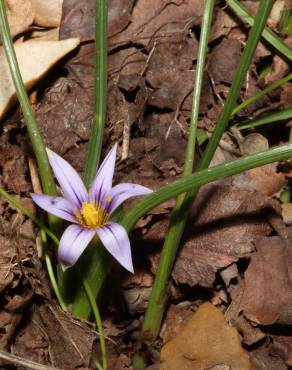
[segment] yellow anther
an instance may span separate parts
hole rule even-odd
[[[83,203],[79,214],[76,216],[79,222],[84,226],[90,228],[95,228],[99,227],[103,225],[107,222],[108,216],[107,214],[101,206],[97,206],[91,203],[85,203],[87,202]]]

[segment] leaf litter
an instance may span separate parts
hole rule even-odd
[[[170,304],[160,336],[155,343],[147,344],[149,362],[155,369],[221,369],[284,370],[292,366],[291,321],[291,248],[289,203],[281,205],[278,196],[289,180],[289,163],[268,165],[203,187],[193,206],[172,275]],[[203,1],[199,0],[175,1],[109,0],[109,60],[108,103],[105,138],[105,153],[117,140],[120,144],[117,181],[136,182],[155,189],[181,176],[191,108],[192,93]],[[1,349],[42,364],[47,364],[64,369],[92,368],[91,355],[96,352],[97,336],[91,325],[74,319],[57,308],[52,297],[33,225],[5,202],[0,202],[0,241],[3,252],[0,257],[1,332],[0,337]],[[52,70],[46,69],[68,53],[71,49],[46,62],[41,72],[27,79],[37,119],[48,146],[66,158],[81,174],[92,120],[94,56],[94,0],[56,2],[55,12],[43,7],[47,2],[6,0],[10,10],[9,18],[13,35],[17,37],[16,49],[34,45],[33,35],[47,32],[47,27],[58,27],[60,18],[59,40],[54,45],[65,45],[70,38],[81,39],[80,47]],[[142,317],[147,305],[155,272],[174,200],[158,207],[138,223],[132,235],[133,252],[137,274],[131,278],[115,265],[110,276],[111,286],[100,307],[107,338],[109,369],[132,369],[131,360],[139,334]],[[230,87],[233,74],[246,39],[247,29],[229,9],[217,2],[200,110],[199,126],[208,137],[212,131]],[[4,100],[0,137],[0,184],[18,197],[35,213],[29,194],[32,190],[28,160],[31,156],[31,148],[27,141],[24,125],[17,105],[9,103],[12,93]],[[232,130],[228,131],[221,140],[213,165],[232,159],[242,154],[250,154],[288,139],[289,122],[283,121],[280,130],[272,128],[239,134]],[[289,65],[260,42],[241,95],[242,101],[288,73]],[[274,108],[289,107],[292,83],[288,83],[238,113],[233,124]],[[282,2],[278,0],[269,25],[276,30]],[[260,79],[262,64],[271,60],[270,71]],[[245,1],[254,13],[256,2]],[[38,67],[39,53],[34,60]]]

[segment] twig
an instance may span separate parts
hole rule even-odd
[[[61,369],[37,363],[12,354],[7,352],[3,351],[0,350],[0,358],[11,363],[26,367],[27,369],[38,370],[61,370]]]

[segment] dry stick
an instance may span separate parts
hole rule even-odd
[[[61,369],[37,363],[12,354],[4,351],[0,350],[0,357],[1,359],[9,362],[10,363],[26,367],[27,369],[38,370],[61,370]]]
[[[142,332],[143,338],[152,339],[156,338],[159,332],[163,315],[169,295],[168,281],[175,259],[186,221],[186,218],[181,216],[187,213],[191,204],[197,193],[198,187],[187,194],[180,206],[179,210],[175,209],[172,217],[173,221],[167,235],[163,248],[159,262],[149,304],[146,313],[143,325]],[[235,106],[245,77],[251,62],[254,53],[274,1],[272,0],[261,0],[258,11],[245,48],[238,67],[227,99],[211,139],[208,144],[201,161],[199,168],[204,169],[208,167],[222,136],[228,124],[229,119]]]

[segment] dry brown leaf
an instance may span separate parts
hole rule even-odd
[[[228,325],[222,313],[210,303],[204,303],[197,311],[177,336],[172,340],[163,346],[161,353],[161,361],[160,370],[199,370],[208,369],[217,365],[226,365],[235,370],[250,370],[250,362],[248,354],[242,349],[239,336],[236,330]]]
[[[77,47],[79,43],[79,39],[75,38],[76,39],[71,39],[59,41],[32,41],[32,40],[22,43],[17,43],[15,46],[15,50],[19,65],[21,74],[26,88],[32,87],[40,78],[44,76],[53,65],[64,56]],[[0,51],[0,81],[1,85],[0,98],[0,119],[15,100],[15,89],[10,74],[9,68],[5,57],[3,48],[1,46]]]
[[[199,284],[206,287],[212,287],[218,270],[226,267],[240,258],[245,257],[254,250],[254,242],[257,237],[262,235],[266,235],[271,231],[270,227],[261,216],[261,211],[265,208],[269,208],[273,206],[269,198],[262,194],[255,192],[246,191],[233,186],[217,185],[212,184],[204,187],[201,191],[194,204],[192,214],[196,218],[194,223],[188,226],[188,233],[178,255],[172,275],[175,280],[180,283],[192,286]]]
[[[31,0],[5,0],[7,15],[11,33],[13,37],[27,30],[29,26],[33,23],[34,17],[34,11],[32,5]]]
[[[110,40],[110,46],[117,46],[129,42],[129,40],[133,42],[138,42],[146,46],[154,36],[162,41],[168,41],[173,38],[183,34],[187,28],[200,24],[203,12],[203,8],[204,2],[201,0],[187,0],[183,1],[177,0],[163,0],[159,1],[155,0],[140,0],[135,2],[131,17],[131,21],[129,25],[122,33],[118,34]]]
[[[248,318],[255,322],[265,325],[270,325],[275,323],[288,324],[292,323],[291,311],[292,307],[292,296],[291,281],[292,275],[291,266],[292,260],[291,245],[291,241],[276,237],[261,237],[256,244],[257,252],[252,256],[250,264],[245,274],[245,288],[241,303],[241,307]]]

